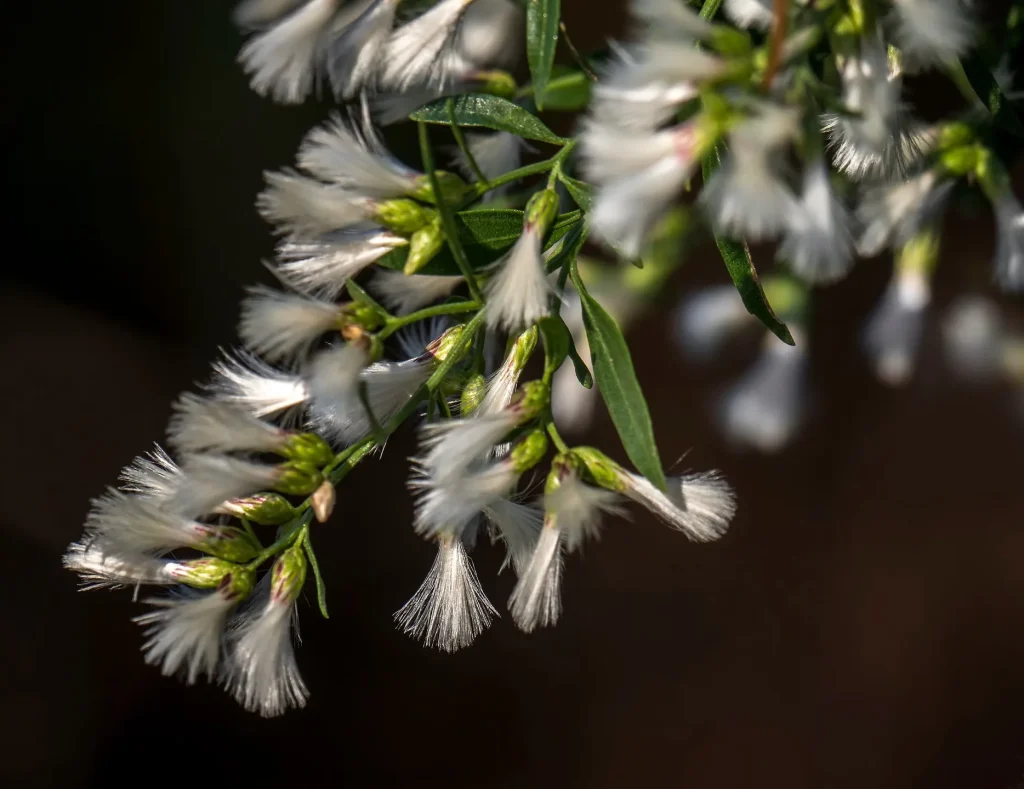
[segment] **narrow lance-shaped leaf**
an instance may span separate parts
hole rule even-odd
[[[512,133],[523,138],[556,144],[565,143],[564,139],[555,134],[534,115],[511,101],[495,96],[479,94],[468,94],[449,100],[438,100],[410,114],[411,119],[428,123],[448,125],[453,121],[459,126],[485,128]]]
[[[529,0],[527,8],[526,30],[527,40],[527,55],[534,88],[534,99],[538,108],[543,110],[545,94],[552,69],[558,36],[558,26],[560,18],[560,0]]]
[[[552,374],[560,367],[567,357],[572,341],[571,335],[562,318],[556,314],[541,319],[538,324],[544,342],[545,358],[544,378],[549,381]]]
[[[655,485],[664,490],[665,478],[655,441],[652,424],[646,401],[636,376],[627,344],[616,322],[587,292],[574,259],[571,263],[570,275],[580,297],[597,385],[628,456],[638,471]]]
[[[571,177],[560,171],[558,175],[559,180],[579,207],[586,212],[590,212],[593,202],[593,189],[590,185]]]
[[[776,316],[763,291],[748,248],[745,244],[715,233],[715,240],[730,276],[747,310],[756,317],[783,342],[789,345],[796,345],[787,326]],[[704,159],[702,163],[703,176],[706,184],[720,164],[720,151],[717,145]]]

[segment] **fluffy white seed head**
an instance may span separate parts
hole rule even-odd
[[[543,521],[543,511],[532,505],[505,498],[498,498],[484,509],[484,514],[506,546],[507,554],[501,569],[511,564],[517,576],[524,572],[532,555]]]
[[[338,7],[338,0],[310,0],[264,32],[257,34],[246,43],[238,57],[244,69],[250,76],[252,89],[260,95],[269,96],[280,103],[300,103],[314,90],[318,74],[318,66],[327,33]]]
[[[349,280],[395,248],[409,244],[407,240],[388,231],[372,228],[337,232],[314,242],[289,242],[279,246],[278,253],[281,262],[275,267],[275,273],[283,280],[298,290],[331,299],[338,297]]]
[[[175,412],[168,425],[168,442],[177,452],[184,453],[272,452],[281,448],[288,440],[288,433],[275,426],[263,422],[238,406],[201,397],[191,393],[184,393],[174,405]]]
[[[586,484],[576,474],[568,474],[562,478],[558,487],[544,496],[544,510],[552,518],[563,535],[562,539],[567,551],[572,552],[582,545],[584,541],[598,536],[603,515],[624,515],[623,499],[618,493]]]
[[[510,612],[517,626],[525,632],[531,632],[538,627],[554,626],[561,612],[561,581],[563,564],[561,531],[556,527],[546,523],[541,530],[529,563],[521,574],[508,602]]]
[[[179,576],[174,570],[181,565],[140,552],[131,553],[121,550],[102,537],[86,537],[80,541],[70,544],[63,558],[63,566],[79,575],[82,581],[82,588],[87,590],[96,588],[144,585],[174,585],[180,582]]]
[[[450,534],[439,539],[437,557],[425,580],[415,594],[394,616],[399,627],[428,646],[451,652],[467,646],[488,626],[496,611],[484,593],[472,563],[461,540]]]
[[[672,0],[630,0],[630,11],[633,17],[644,25],[646,35],[671,39],[688,38],[692,41],[709,35],[713,28],[711,24],[683,3]]]
[[[370,285],[371,290],[379,295],[384,305],[398,315],[405,315],[451,294],[464,280],[462,276],[442,275],[406,275],[401,272],[380,269],[374,272]]]
[[[1002,289],[1008,292],[1024,292],[1024,213],[1019,202],[1010,194],[995,204],[995,209],[997,224],[997,245],[995,263],[995,279]]]
[[[360,374],[369,360],[367,350],[359,343],[348,343],[335,346],[316,355],[313,359],[307,374],[310,397],[310,412],[314,421],[330,419],[342,424],[363,407],[359,397]]]
[[[226,620],[238,601],[225,591],[218,589],[208,594],[188,593],[166,598],[154,598],[144,601],[155,606],[155,610],[135,618],[136,622],[145,627],[148,639],[143,647],[146,662],[160,667],[162,675],[169,676],[180,673],[188,684],[194,684],[202,674],[215,679],[221,655],[222,641]]]
[[[927,170],[906,181],[887,185],[876,186],[866,190],[857,209],[857,216],[861,231],[857,243],[857,252],[866,257],[878,254],[889,244],[901,245],[907,242],[923,223],[933,217],[941,207],[953,184],[952,180],[941,181],[936,170]]]
[[[672,129],[651,133],[623,127],[615,123],[606,122],[602,119],[589,118],[585,120],[579,137],[581,161],[587,179],[599,185],[630,177],[654,167],[668,159],[678,156],[686,158],[686,142],[692,126],[688,124]]]
[[[401,92],[415,86],[441,87],[451,83],[472,67],[455,46],[459,19],[473,0],[441,0],[432,9],[397,29],[388,40],[383,57],[379,83],[384,90]]]
[[[826,166],[820,161],[808,166],[804,174],[803,190],[798,205],[789,217],[785,234],[777,256],[786,261],[792,271],[805,281],[814,284],[823,284],[837,281],[848,273],[853,263],[853,238],[850,228],[851,220],[846,208],[839,200],[830,185]]]
[[[665,493],[661,491],[645,478],[622,470],[620,477],[624,495],[641,504],[671,527],[682,532],[691,540],[701,542],[716,540],[724,534],[735,511],[735,498],[731,487],[715,472],[696,473],[668,479]]]
[[[821,116],[822,129],[826,133],[834,167],[855,181],[874,180],[902,180],[908,177],[934,144],[936,136],[934,128],[920,124],[901,111],[897,115],[880,151],[862,145],[849,119],[835,114],[826,113]]]
[[[326,184],[298,173],[292,169],[278,172],[265,172],[267,187],[257,198],[257,208],[265,220],[273,224],[279,233],[299,237],[315,237],[354,225],[369,219],[372,213],[373,201],[334,185]]]
[[[307,296],[257,286],[250,289],[249,294],[242,304],[238,330],[243,343],[250,349],[273,363],[305,356],[313,344],[327,332],[338,327],[341,309],[335,303]]]
[[[271,597],[243,614],[239,622],[229,634],[229,661],[224,677],[225,686],[245,709],[257,712],[265,717],[275,717],[293,707],[300,708],[304,706],[309,693],[299,671],[292,641],[292,620],[296,617],[294,604]]]
[[[362,88],[372,83],[374,74],[379,67],[385,43],[392,29],[397,8],[401,0],[361,0],[355,3],[345,26],[337,37],[328,44],[325,58],[327,71],[336,96],[340,99],[350,99]]]
[[[419,535],[432,536],[449,530],[458,535],[478,519],[480,513],[491,507],[499,500],[509,496],[516,483],[518,476],[508,462],[498,461],[477,469],[465,471],[457,475],[443,475],[433,474],[421,466],[410,480],[409,486],[416,494],[416,509],[414,527]]]
[[[456,45],[461,57],[478,66],[493,68],[512,68],[521,56],[521,33],[523,17],[521,9],[512,0],[474,0],[464,12],[458,28]]]
[[[238,498],[273,487],[281,473],[279,468],[224,455],[198,454],[186,456],[181,463],[184,477],[181,485],[168,501],[169,508],[188,517],[198,517],[215,512],[226,501]]]
[[[142,555],[157,556],[175,548],[188,547],[201,543],[208,532],[204,527],[178,514],[181,510],[174,505],[181,490],[189,483],[187,474],[183,486],[168,501],[166,510],[161,502],[109,489],[106,494],[94,500],[85,524],[86,533],[98,540],[98,546],[107,553],[116,556],[136,557]]]
[[[462,476],[470,466],[485,458],[494,445],[498,444],[516,425],[518,417],[512,410],[482,416],[447,420],[423,425],[420,429],[422,453],[415,462],[436,480],[446,481]]]
[[[166,501],[180,486],[183,476],[180,468],[159,445],[155,445],[154,449],[145,455],[136,458],[133,463],[122,470],[119,476],[123,489],[144,498],[148,498],[157,502]]]
[[[486,284],[485,293],[487,297],[486,318],[487,325],[491,328],[512,332],[534,324],[549,312],[550,283],[547,277],[541,255],[541,236],[538,228],[531,226],[525,229],[523,234],[501,264],[499,270]]]
[[[722,399],[719,416],[723,431],[729,440],[737,445],[748,446],[767,454],[778,452],[794,437],[803,420],[806,395],[806,353],[801,343],[794,347],[783,344],[773,336],[766,338],[765,348],[755,363]]]
[[[705,185],[701,192],[701,201],[718,232],[752,241],[758,241],[778,235],[799,207],[786,183],[777,175],[766,151],[754,153],[733,148],[729,158]]]
[[[300,376],[277,369],[247,351],[238,350],[232,353],[225,352],[223,358],[213,364],[213,376],[206,389],[215,399],[237,406],[259,418],[283,414],[287,418],[309,398],[306,384]]]
[[[912,376],[917,350],[923,333],[926,310],[931,298],[931,289],[927,276],[917,270],[904,270],[898,272],[866,323],[863,338],[864,347],[877,376],[882,382],[890,386],[901,386],[907,384]]]
[[[760,30],[767,30],[773,25],[774,17],[771,0],[725,0],[724,10],[729,19],[737,25],[744,28],[752,28]]]
[[[950,61],[967,51],[973,41],[976,30],[971,18],[971,6],[956,0],[894,0],[895,36],[900,49],[911,63],[919,65],[940,65]]]

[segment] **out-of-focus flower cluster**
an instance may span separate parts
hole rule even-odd
[[[1006,290],[1024,290],[1024,220],[1003,163],[1019,126],[1004,69],[988,70],[1017,39],[1016,17],[990,52],[978,54],[979,25],[956,0],[725,1],[725,23],[714,0],[695,10],[680,0],[631,0],[634,40],[588,60],[579,54],[549,0],[244,0],[234,18],[249,36],[239,58],[255,92],[286,104],[330,91],[342,107],[302,139],[293,166],[269,172],[256,206],[279,238],[271,270],[280,285],[253,287],[241,306],[239,347],[223,354],[200,392],[183,394],[175,404],[165,443],[125,467],[119,483],[94,501],[82,535],[64,558],[89,586],[163,587],[137,619],[145,628],[144,657],[167,674],[219,682],[247,708],[269,716],[304,704],[308,693],[294,653],[298,601],[309,578],[326,617],[325,583],[313,544],[339,499],[360,494],[341,483],[405,423],[418,422],[419,445],[408,476],[413,531],[438,547],[425,581],[394,617],[400,630],[448,652],[472,643],[497,614],[469,557],[483,535],[502,544],[517,581],[506,608],[524,632],[558,621],[564,560],[633,501],[696,543],[721,538],[736,510],[733,492],[717,471],[666,476],[622,328],[662,292],[695,228],[711,229],[733,282],[686,299],[678,313],[676,334],[691,357],[708,357],[733,332],[760,319],[768,329],[760,359],[720,406],[722,424],[731,438],[769,452],[784,446],[803,420],[810,285],[836,282],[849,272],[856,256],[894,252],[894,278],[864,330],[864,348],[881,379],[896,384],[909,378],[940,253],[940,216],[955,194],[977,187],[995,209],[995,281]],[[958,370],[1021,379],[1020,343],[987,306],[960,309],[948,323],[949,348]],[[971,99],[955,118],[924,124],[903,98],[903,75],[938,68]],[[593,447],[567,443],[589,420],[602,398],[633,469]],[[418,124],[419,162],[406,165],[383,141],[378,127],[409,119]],[[775,241],[782,272],[759,280],[747,243]],[[549,112],[582,111],[576,137],[561,137],[547,126]],[[507,71],[526,50],[531,80],[522,85]],[[586,241],[621,261],[611,266],[580,255]],[[558,40],[573,55],[574,66],[553,65]]]

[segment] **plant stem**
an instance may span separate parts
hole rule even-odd
[[[591,81],[597,81],[597,75],[593,72],[585,58],[582,57],[570,38],[564,21],[559,21],[559,28],[563,40],[569,49],[572,56],[583,72]]]
[[[458,314],[477,310],[483,305],[476,301],[460,301],[451,303],[438,305],[420,310],[401,317],[393,318],[378,334],[378,339],[383,340],[402,328],[416,322],[438,316]]]
[[[462,130],[456,121],[454,109],[454,99],[450,97],[446,101],[446,108],[448,112],[450,121],[450,127],[456,143],[466,158],[467,163],[477,179],[478,183],[485,185],[489,181],[479,166],[466,141]]]
[[[569,448],[558,432],[549,414],[549,418],[546,426],[546,430],[559,452],[568,452]]]
[[[436,173],[427,124],[419,120],[418,125],[420,147],[423,166],[429,177],[436,205],[440,214],[447,242],[453,257],[466,280],[472,297],[477,301],[483,303],[483,297],[471,266],[459,238],[452,210],[442,194]]]
[[[782,51],[787,32],[789,0],[773,0],[772,5],[774,18],[769,47],[768,62],[764,74],[761,87],[766,91],[770,89],[775,75],[780,65]]]

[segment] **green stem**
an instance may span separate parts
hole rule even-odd
[[[460,301],[426,308],[410,314],[389,320],[384,329],[376,336],[382,341],[402,328],[415,322],[439,316],[456,314],[478,310],[482,305],[477,301]]]
[[[482,170],[479,166],[466,141],[461,127],[457,124],[454,109],[454,99],[450,96],[446,101],[446,108],[448,112],[450,121],[450,127],[456,143],[466,158],[467,163],[476,177],[478,183],[486,185],[488,180]]]
[[[546,160],[522,167],[504,174],[493,179],[485,185],[477,184],[474,193],[468,202],[474,200],[489,191],[520,179],[547,172],[564,161],[575,147],[576,140],[568,140],[556,155]]]
[[[711,20],[715,17],[723,2],[723,0],[705,0],[705,1],[699,13],[700,17],[706,20]]]
[[[282,535],[273,543],[262,551],[251,561],[244,566],[253,571],[266,561],[292,545],[299,536],[301,532],[308,524],[312,514],[304,510],[299,516],[282,529]],[[309,500],[302,505],[306,507]]]
[[[546,425],[546,429],[552,441],[560,453],[561,452],[568,452],[569,448],[558,432],[549,414],[549,417]]]
[[[471,266],[459,238],[453,212],[445,199],[439,186],[427,124],[418,120],[419,141],[423,166],[429,178],[437,207],[440,214],[447,242],[453,257],[466,280],[472,298],[483,304],[483,297]]]

